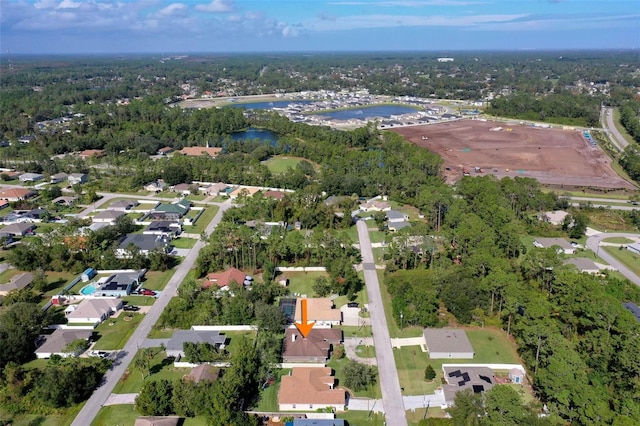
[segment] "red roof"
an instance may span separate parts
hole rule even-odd
[[[280,191],[269,190],[264,192],[264,196],[273,198],[277,200],[280,200],[284,198],[285,194],[284,192]]]
[[[208,288],[214,284],[221,288],[229,285],[233,282],[242,285],[245,279],[246,274],[238,269],[232,268],[223,272],[211,273],[207,275],[207,280],[205,280],[203,284],[203,288]]]

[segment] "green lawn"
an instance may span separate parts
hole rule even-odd
[[[137,417],[142,416],[134,409],[134,405],[131,404],[127,405],[123,405],[103,406],[94,420],[91,425],[94,426],[129,426],[134,424]],[[194,418],[185,418],[183,423],[179,423],[183,426],[207,426],[206,418],[202,417],[196,417]]]
[[[289,374],[292,369],[279,369],[272,372],[275,376],[276,382],[272,385],[260,391],[260,397],[256,406],[251,409],[259,411],[275,412],[279,411],[278,403],[277,401],[279,388],[281,381],[281,377]]]
[[[475,359],[430,359],[427,353],[423,352],[419,346],[412,346],[393,349],[401,387],[404,389],[403,394],[408,395],[418,395],[432,393],[441,384],[442,372],[442,364],[497,363],[522,364],[517,354],[515,345],[509,340],[504,331],[486,328],[465,330],[475,352]],[[430,364],[438,374],[434,381],[428,382],[423,379],[425,367]]]
[[[68,272],[48,272],[46,273],[48,285],[47,291],[43,294],[47,299],[52,296],[61,292],[67,284],[78,276]]]
[[[427,411],[425,418],[425,408],[419,408],[413,411],[410,410],[406,412],[408,423],[411,426],[417,426],[422,419],[427,418],[445,418],[445,411],[439,407],[430,407]]]
[[[628,250],[623,248],[613,247],[608,247],[604,246],[599,249],[604,250],[622,263],[633,272],[637,275],[640,275],[640,256]]]
[[[0,283],[5,283],[9,282],[12,278],[24,272],[16,269],[8,269],[1,273],[0,274]]]
[[[618,108],[614,108],[613,111],[613,121],[616,128],[627,142],[631,144],[634,144],[635,142],[633,138],[622,125],[620,122],[620,112]]]
[[[84,403],[65,409],[61,409],[55,414],[38,415],[34,414],[27,414],[13,415],[6,413],[2,407],[0,407],[0,424],[4,425],[19,426],[66,426],[71,424],[81,409]]]
[[[196,234],[200,234],[204,231],[206,227],[211,221],[217,212],[219,208],[216,206],[209,206],[204,209],[204,211],[194,225],[184,227],[184,232]]]
[[[361,411],[345,411],[347,412],[338,413],[336,416],[337,418],[346,420],[349,426],[381,426],[386,425],[384,419],[384,415],[381,413],[372,413],[369,416],[369,412]]]
[[[171,278],[176,270],[169,270],[167,271],[150,271],[145,274],[145,280],[143,283],[143,287],[153,290],[163,290],[167,283]]]
[[[602,231],[623,231],[636,232],[637,228],[625,221],[625,213],[617,210],[607,209],[594,209],[585,212],[589,217],[589,226]]]
[[[190,238],[179,238],[171,241],[171,245],[175,247],[175,248],[186,249],[190,249],[194,247],[197,241],[196,239]]]
[[[114,393],[138,393],[144,382],[165,379],[172,380],[179,379],[190,372],[190,368],[175,368],[173,365],[173,358],[165,358],[165,352],[159,348],[154,348],[157,352],[151,363],[150,372],[143,380],[141,371],[135,368],[135,359],[141,354],[138,352],[127,369],[114,388]]]
[[[206,197],[205,195],[195,194],[190,194],[185,198],[187,199],[194,202],[203,201]]]
[[[151,306],[156,301],[156,297],[142,296],[134,295],[136,296],[126,296],[121,299],[128,304],[132,305],[143,306]]]
[[[356,353],[359,357],[366,358],[375,358],[376,354],[374,346],[357,345],[356,349]]]
[[[95,330],[99,336],[99,340],[95,343],[94,350],[113,350],[122,349],[143,318],[143,314],[121,312],[117,318],[110,318],[99,325]],[[125,319],[132,318],[129,320]]]
[[[298,163],[305,159],[299,157],[279,156],[275,156],[263,162],[271,172],[271,173],[276,174],[283,173],[289,168],[295,169]]]
[[[330,367],[334,370],[335,376],[338,380],[338,385],[344,387],[344,379],[343,372],[344,368],[349,361],[346,356],[345,358],[339,359],[331,358],[327,364],[328,367]],[[376,381],[376,383],[365,390],[361,391],[354,392],[355,396],[362,397],[375,398],[373,399],[381,398],[381,393],[380,388],[379,381]]]
[[[634,241],[628,238],[622,237],[611,237],[613,238],[608,238],[603,240],[603,242],[609,243],[622,244],[630,244],[634,242]]]
[[[343,335],[346,339],[346,337],[373,337],[372,330],[372,326],[363,326],[359,327],[353,326],[345,326],[343,325],[339,327],[343,330]]]
[[[281,274],[289,278],[289,284],[288,289],[291,294],[306,295],[309,297],[315,297],[316,293],[312,288],[316,278],[321,277],[328,277],[327,272],[285,272]]]

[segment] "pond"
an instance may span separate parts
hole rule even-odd
[[[375,106],[364,106],[360,108],[338,111],[317,113],[320,116],[332,119],[344,120],[355,119],[364,119],[378,117],[388,118],[393,115],[399,115],[417,112],[417,110],[410,107],[394,105],[379,105]]]
[[[255,139],[259,139],[266,142],[270,143],[271,145],[275,145],[278,139],[276,134],[268,130],[254,128],[252,127],[244,131],[232,133],[231,136],[234,141],[250,141]]]

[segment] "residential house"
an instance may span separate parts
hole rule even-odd
[[[180,154],[188,156],[208,156],[212,158],[216,158],[222,151],[222,148],[216,147],[205,147],[193,146],[191,147],[184,147],[182,150],[178,151]]]
[[[310,322],[315,322],[315,327],[329,327],[342,324],[342,314],[340,310],[334,308],[333,301],[329,298],[298,298],[297,300],[294,317],[296,322],[301,322],[302,318],[301,309],[302,304],[301,301],[305,299],[307,307],[307,320]]]
[[[41,222],[44,217],[49,214],[46,210],[40,208],[36,208],[31,210],[19,213],[19,215],[16,219],[16,222],[21,223],[25,222],[28,223]]]
[[[8,202],[5,198],[4,200],[0,200],[0,209],[3,209],[10,206],[9,201]]]
[[[88,178],[88,175],[83,173],[73,173],[68,176],[68,180],[71,185],[79,184],[83,184],[87,182]]]
[[[2,169],[1,173],[0,174],[3,175],[5,180],[14,180],[18,178],[23,173],[18,171],[5,169]]]
[[[216,330],[191,330],[179,330],[173,333],[166,345],[166,353],[167,357],[173,357],[177,359],[184,357],[184,352],[183,347],[185,342],[198,343],[208,343],[215,347],[220,349],[224,348],[227,337]]]
[[[116,257],[123,258],[130,256],[129,249],[130,245],[136,246],[140,254],[147,255],[154,250],[160,250],[166,252],[170,241],[168,237],[160,235],[138,234],[127,234],[121,241],[119,246],[116,250]]]
[[[573,265],[581,272],[592,274],[597,274],[601,271],[599,266],[589,258],[570,258],[563,261],[565,265],[569,264]]]
[[[209,273],[206,278],[206,279],[202,284],[202,288],[206,289],[214,285],[223,290],[228,290],[230,285],[234,282],[240,285],[244,285],[246,280],[248,276],[243,272],[235,268],[231,268],[223,272]],[[246,284],[251,284],[248,281]]]
[[[33,282],[34,278],[33,274],[28,272],[24,272],[15,276],[11,278],[9,282],[4,284],[0,284],[0,296],[6,296],[10,292],[16,290],[20,290],[25,288]]]
[[[135,421],[134,426],[178,426],[182,424],[180,417],[174,416],[144,416],[138,417]]]
[[[35,351],[36,357],[40,359],[49,358],[53,355],[58,355],[62,357],[76,356],[80,354],[67,353],[65,350],[69,344],[78,340],[82,340],[89,341],[93,333],[93,330],[63,329],[57,329],[50,335],[41,336],[38,340],[45,340]]]
[[[126,214],[122,211],[108,210],[104,210],[93,216],[92,221],[95,223],[101,223],[114,224],[117,219],[125,215]]]
[[[35,136],[33,135],[26,135],[22,136],[17,139],[19,143],[24,144],[30,143],[31,142],[35,140]]]
[[[32,223],[22,222],[24,223],[14,223],[10,224],[3,228],[2,228],[1,232],[6,234],[10,234],[14,236],[20,236],[31,235],[35,233],[36,225]]]
[[[150,214],[150,218],[154,220],[159,220],[174,221],[179,220],[189,211],[191,206],[191,202],[187,199],[183,199],[179,201],[174,203],[161,203],[152,210]]]
[[[125,199],[127,200],[122,200],[114,201],[114,202],[110,204],[109,208],[110,210],[119,211],[128,211],[134,207],[137,207],[139,204],[139,202],[135,200],[131,199]]]
[[[432,328],[425,328],[423,334],[427,350],[431,359],[441,359],[445,358],[458,359],[473,359],[474,355],[474,350],[464,330],[458,329]]]
[[[402,229],[411,227],[411,224],[407,221],[400,221],[398,222],[388,222],[387,225],[387,229],[392,232],[397,232],[401,230]]]
[[[58,173],[50,176],[50,183],[53,184],[55,184],[63,182],[67,180],[68,179],[68,175],[65,173]]]
[[[482,393],[491,389],[495,384],[495,376],[493,370],[487,367],[479,367],[449,366],[443,365],[444,378],[447,384],[442,386],[446,404],[449,406],[453,405],[457,393],[467,389],[471,389],[473,393]]]
[[[351,200],[351,198],[347,196],[338,196],[330,195],[332,196],[328,196],[324,201],[324,204],[328,206],[336,206],[339,204],[343,201],[347,201]]]
[[[166,146],[164,147],[159,149],[156,154],[161,156],[165,156],[170,154],[174,152],[174,148]]]
[[[14,188],[8,189],[0,192],[0,198],[11,202],[21,201],[33,197],[37,195],[34,191],[24,188]]]
[[[635,254],[640,255],[640,243],[634,243],[627,245],[627,249]]]
[[[77,305],[72,305],[77,307],[66,316],[69,323],[74,323],[86,325],[91,325],[95,327],[122,308],[123,304],[122,300],[118,298],[94,298],[90,299],[84,299]]]
[[[175,221],[152,221],[143,232],[144,235],[158,235],[173,238],[180,234],[182,230],[180,223]]]
[[[141,280],[147,270],[142,270],[135,272],[127,272],[114,274],[108,277],[99,279],[96,283],[96,290],[93,294],[94,296],[111,297],[123,297],[128,295],[133,291],[134,287],[138,287],[141,283]]]
[[[191,190],[193,186],[186,183],[182,183],[180,184],[175,185],[171,188],[172,192],[175,192],[181,194],[182,196],[186,196],[190,194],[191,194]]]
[[[539,216],[539,220],[547,222],[557,226],[563,224],[565,219],[569,213],[568,212],[559,210],[560,211],[551,211],[543,213]]]
[[[295,418],[293,421],[292,426],[345,426],[345,419],[327,419],[299,418]]]
[[[206,187],[202,192],[206,195],[213,196],[224,195],[228,195],[229,185],[219,182],[218,183],[214,183]]]
[[[62,196],[55,198],[52,202],[53,204],[57,204],[69,207],[73,206],[78,199],[78,197],[70,196]]]
[[[325,364],[329,358],[334,345],[339,344],[343,341],[342,330],[335,328],[321,328],[313,327],[305,338],[296,327],[285,329],[285,336],[283,343],[282,358],[284,362]]]
[[[238,187],[232,191],[228,194],[229,196],[232,200],[236,199],[240,196],[250,197],[254,195],[256,193],[260,191],[258,188],[252,187]]]
[[[271,198],[277,200],[281,200],[285,197],[286,193],[282,191],[270,190],[268,190],[264,192],[264,197],[267,198]]]
[[[209,364],[200,364],[197,366],[192,368],[189,374],[188,374],[183,377],[187,380],[193,381],[194,383],[207,382],[211,382],[215,381],[219,378],[220,374],[220,369]]]
[[[640,307],[636,304],[632,302],[627,302],[623,304],[623,305],[626,309],[634,315],[637,321],[640,322]]]
[[[574,254],[577,248],[570,244],[566,239],[562,238],[545,238],[539,237],[534,240],[533,245],[539,248],[549,248],[557,246],[558,247],[557,252],[567,254]]]
[[[83,151],[79,153],[79,156],[84,159],[96,158],[100,158],[104,156],[106,156],[106,152],[104,150],[94,149],[89,149]]]
[[[162,192],[166,187],[166,183],[162,180],[156,180],[158,181],[151,182],[147,184],[144,186],[144,190],[147,191],[157,193]]]
[[[360,205],[360,209],[367,212],[378,211],[390,211],[391,209],[391,205],[387,202],[385,201],[375,200],[373,201],[367,202]]]
[[[409,215],[405,213],[395,210],[390,210],[386,211],[386,218],[389,223],[398,222],[405,222],[409,220]]]
[[[314,411],[329,407],[336,411],[344,411],[346,403],[346,394],[344,390],[335,388],[335,377],[332,376],[332,369],[324,367],[318,368],[296,367],[292,369],[290,374],[282,377],[279,391],[278,392],[278,401],[279,411]]]

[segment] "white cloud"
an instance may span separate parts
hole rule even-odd
[[[234,10],[233,6],[231,2],[227,0],[213,0],[208,4],[200,4],[195,6],[195,9],[202,12],[219,13],[230,12]]]
[[[488,2],[480,1],[447,0],[427,0],[423,1],[415,0],[390,0],[386,1],[346,1],[342,2],[338,1],[334,2],[330,2],[327,4],[342,6],[373,6],[396,7],[413,7],[436,6],[464,6],[490,4]]]
[[[161,17],[178,16],[185,16],[188,12],[186,4],[181,3],[173,3],[158,11],[157,15]]]
[[[72,9],[80,7],[83,4],[78,2],[74,2],[71,0],[63,0],[57,7],[57,9]]]

